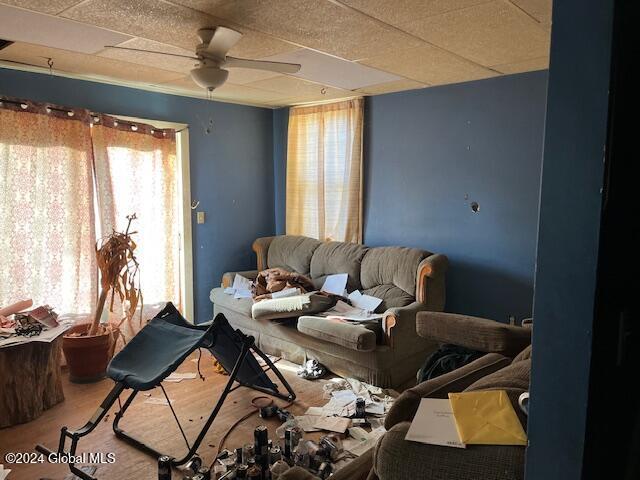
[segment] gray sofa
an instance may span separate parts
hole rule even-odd
[[[214,314],[223,313],[234,327],[255,336],[258,346],[266,352],[300,364],[310,357],[316,359],[338,375],[353,377],[381,387],[396,387],[415,377],[415,373],[428,355],[437,348],[436,342],[416,336],[416,314],[421,311],[442,311],[445,300],[445,273],[449,264],[445,256],[414,248],[396,247],[368,247],[363,245],[339,242],[322,242],[304,236],[283,236],[258,238],[252,246],[257,256],[257,270],[225,273],[222,280],[222,287],[212,289],[210,297],[214,305]],[[253,300],[249,299],[236,299],[224,293],[224,288],[232,284],[237,272],[253,280],[261,269],[278,267],[308,275],[319,288],[328,274],[349,273],[347,291],[357,290],[384,300],[377,311],[384,312],[381,331],[375,332],[362,326],[342,324],[311,315],[304,315],[287,321],[255,320],[252,315]]]

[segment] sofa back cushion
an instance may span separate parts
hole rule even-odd
[[[311,277],[318,288],[321,288],[326,277],[333,274],[346,273],[348,274],[347,288],[348,292],[362,288],[360,277],[362,260],[369,248],[360,244],[340,242],[325,242],[316,249],[311,260],[310,271]]]
[[[267,257],[268,268],[274,268],[278,267],[287,270],[307,275],[310,271],[310,264],[314,251],[323,243],[318,240],[302,236],[283,235],[275,237],[269,246]]]
[[[416,279],[418,266],[423,259],[431,254],[426,251],[414,248],[398,247],[376,247],[368,250],[362,261],[361,268],[361,282],[363,293],[384,299],[377,311],[383,311],[387,308],[405,306],[415,301],[416,287]]]

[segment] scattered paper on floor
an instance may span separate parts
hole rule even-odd
[[[163,398],[154,397],[150,397],[146,399],[143,403],[147,404],[158,405],[169,406],[167,399]]]
[[[194,379],[197,377],[196,373],[184,373],[172,372],[168,377],[163,380],[166,382],[178,383],[183,380],[190,379]]]

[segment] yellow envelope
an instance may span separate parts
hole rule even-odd
[[[456,425],[461,442],[465,444],[508,445],[527,445],[527,437],[508,397],[505,390],[489,390],[458,393],[448,393]]]

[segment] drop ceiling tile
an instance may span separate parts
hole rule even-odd
[[[64,12],[61,16],[94,25],[180,47],[193,51],[199,42],[196,33],[199,28],[218,25],[217,21],[210,16],[194,10],[160,1],[152,0],[88,0]]]
[[[280,75],[276,77],[251,83],[247,86],[272,91],[281,94],[281,98],[297,97],[302,96],[317,96],[322,99],[327,99],[349,95],[354,95],[349,91],[343,90],[325,86],[289,76]]]
[[[513,4],[519,7],[537,20],[542,24],[546,26],[551,25],[552,9],[552,0],[511,0]]]
[[[180,74],[159,69],[129,63],[107,58],[40,46],[22,43],[16,43],[0,51],[0,58],[27,63],[47,68],[46,57],[53,58],[53,71],[111,78],[116,80],[136,82],[151,84],[179,78]]]
[[[411,36],[378,22],[350,9],[325,0],[272,0],[268,1],[254,0],[239,0],[225,3],[214,9],[216,16],[229,20],[258,31],[292,42],[351,60],[364,58],[394,50],[399,47],[417,46],[420,42]]]
[[[514,63],[548,55],[550,42],[549,33],[534,20],[515,6],[505,1],[499,0],[435,16],[428,17],[405,24],[402,28],[434,44],[485,66]]]
[[[221,21],[226,25],[235,28],[239,31],[243,32],[243,36],[237,44],[229,51],[229,55],[242,58],[259,59],[274,55],[293,51],[298,49],[298,46],[280,40],[248,29],[245,27],[237,27],[227,22]]]
[[[63,16],[91,24],[96,25],[183,48],[193,52],[199,41],[197,34],[198,28],[213,27],[223,24],[232,28],[238,28],[243,34],[243,38],[230,50],[229,55],[247,58],[259,58],[296,49],[297,47],[282,41],[258,33],[246,28],[239,28],[232,23],[192,9],[156,0],[138,0],[134,2],[127,0],[90,0],[64,12]]]
[[[186,74],[197,65],[198,61],[192,59],[160,55],[157,54],[115,49],[104,49],[97,55],[104,57],[156,68],[160,67],[164,70],[179,72]],[[179,55],[194,55],[191,51],[154,41],[141,38],[136,38],[117,45],[122,47],[164,52]]]
[[[350,6],[360,11],[392,25],[400,25],[411,22],[416,19],[440,14],[483,3],[491,0],[397,0],[393,1],[385,0],[338,0],[339,2]]]
[[[541,58],[529,60],[521,62],[511,64],[499,65],[492,67],[496,70],[506,74],[512,74],[533,71],[548,69],[549,65],[549,57],[541,57]]]
[[[495,72],[467,61],[439,48],[429,45],[425,45],[421,47],[403,50],[390,54],[363,60],[362,63],[403,76],[407,78],[432,85],[455,83],[491,77],[497,75]]]
[[[229,1],[230,0],[166,0],[171,3],[184,6],[192,9],[215,15],[215,9],[221,5]]]
[[[356,92],[368,95],[376,95],[424,88],[429,85],[411,80],[399,80],[397,81],[389,82],[357,89]]]
[[[2,0],[0,3],[8,5],[15,6],[35,11],[54,15],[59,13],[74,5],[78,4],[81,0]]]
[[[233,84],[240,85],[275,77],[281,75],[278,73],[261,70],[258,70],[241,68],[229,68],[228,82]]]
[[[360,64],[308,49],[301,49],[293,52],[268,57],[267,60],[300,64],[302,69],[293,76],[314,82],[347,90],[352,90],[370,85],[384,83],[402,79],[395,75]]]
[[[0,5],[0,38],[9,40],[42,45],[85,53],[94,53],[100,51],[105,44],[119,43],[131,38],[130,36],[117,33],[100,28],[49,15],[4,5]]]
[[[212,99],[227,100],[242,103],[255,104],[265,104],[276,101],[282,98],[282,94],[266,90],[259,89],[243,85],[237,85],[227,82],[223,85],[212,92]],[[189,92],[206,98],[206,92],[192,81],[190,77],[184,77],[180,79],[163,83],[159,86],[171,89],[175,88],[180,90]]]

